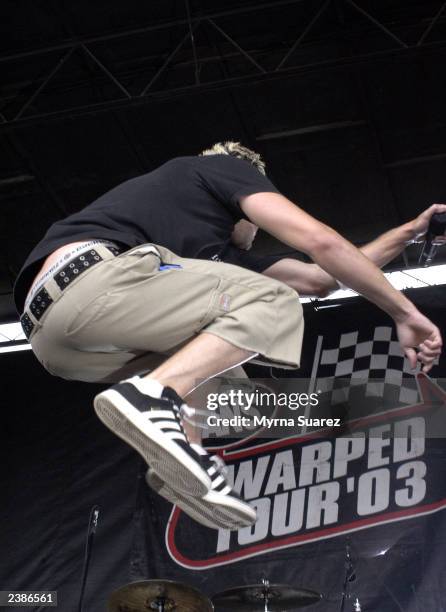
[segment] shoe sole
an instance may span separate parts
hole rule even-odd
[[[225,497],[222,501],[222,495],[214,492],[209,497],[209,493],[202,498],[191,498],[171,489],[159,476],[148,471],[146,474],[146,482],[153,490],[173,504],[180,508],[186,514],[197,522],[212,529],[223,529],[236,530],[253,525],[257,519],[255,510],[245,503]],[[232,503],[222,503],[223,501]]]
[[[183,493],[197,497],[201,497],[209,491],[211,486],[211,480],[199,463],[195,461],[180,447],[176,443],[165,436],[162,431],[153,424],[117,391],[109,389],[96,396],[94,400],[94,408],[98,417],[110,430],[136,450],[170,487]]]

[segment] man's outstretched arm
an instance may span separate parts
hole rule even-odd
[[[258,193],[241,198],[240,205],[243,211],[252,222],[294,249],[302,251],[314,260],[325,272],[358,292],[389,314],[395,321],[400,342],[406,355],[414,368],[417,360],[424,364],[424,371],[429,371],[441,351],[442,341],[438,328],[419,312],[416,308],[404,295],[393,288],[380,271],[367,257],[331,228],[317,220],[280,194],[274,193]]]
[[[408,243],[418,239],[426,233],[432,214],[446,212],[446,204],[434,204],[414,219],[383,234],[371,242],[358,249],[378,267],[384,266],[404,251]],[[285,258],[272,265],[262,272],[266,275],[281,281],[292,287],[301,295],[325,297],[340,287],[335,279],[316,264],[308,264],[289,258]]]

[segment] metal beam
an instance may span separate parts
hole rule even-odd
[[[358,12],[364,16],[375,25],[383,32],[389,37],[398,43],[402,47],[407,49],[408,45],[402,41],[385,26],[379,21],[371,15],[364,9],[356,4],[353,0],[344,0]]]
[[[175,48],[169,55],[164,62],[160,68],[145,87],[143,89],[139,95],[141,97],[146,95],[154,84],[166,69],[172,61],[175,56],[184,44],[190,37],[193,33],[196,28],[200,25],[200,21],[192,27],[192,32],[188,31]]]
[[[207,19],[208,24],[209,23],[229,42],[249,61],[262,73],[266,73],[266,71],[251,55],[238,45],[238,43],[231,37],[219,26],[211,19]]]
[[[422,44],[436,24],[440,18],[446,7],[446,2],[445,2],[434,17],[429,25],[423,34],[420,38],[417,44],[418,47]]]
[[[273,132],[261,135],[256,138],[257,141],[263,141],[308,134],[313,133],[323,132],[340,129],[344,129],[367,125],[367,121],[363,120],[358,120],[352,121],[343,121],[326,124],[322,124],[295,129],[279,131],[280,132]]]
[[[66,62],[73,53],[75,48],[73,46],[57,63],[50,71],[41,84],[25,103],[21,108],[14,118],[16,120],[20,119],[20,118],[28,107],[33,103],[38,96]]]
[[[187,16],[190,37],[192,49],[194,65],[195,84],[198,85],[200,84],[200,76],[199,71],[198,56],[195,41],[194,31],[192,23],[192,19],[189,0],[185,0],[185,4]]]
[[[188,95],[203,88],[203,90],[222,89],[226,87],[237,87],[245,83],[249,84],[254,75],[230,78],[226,76],[221,80],[204,83],[200,82],[197,51],[195,45],[194,32],[204,19],[216,30],[266,78],[273,78],[272,72],[276,72],[280,76],[288,76],[292,71],[296,73],[345,65],[365,62],[385,55],[380,51],[367,53],[361,56],[342,58],[298,66],[284,69],[284,65],[334,0],[325,0],[304,30],[273,71],[263,68],[253,55],[244,49],[208,15],[192,16],[188,0],[184,0],[186,8],[187,19],[182,19],[101,37],[90,38],[89,40],[111,40],[140,32],[169,27],[182,23],[186,24],[188,30],[185,36],[167,57],[162,65],[139,95],[131,95],[116,76],[102,64],[95,54],[82,42],[71,43],[67,53],[61,58],[13,119],[8,119],[4,113],[0,118],[0,128],[10,125],[22,124],[28,119],[33,120],[61,116],[65,113],[83,114],[90,111],[94,113],[111,108],[121,108],[122,102],[131,105],[140,103],[139,98],[143,98],[145,102],[152,96]],[[124,95],[126,99],[116,98],[93,104],[80,104],[60,111],[42,112],[24,118],[25,112],[32,104],[70,56],[79,46],[100,69],[117,87]],[[191,84],[156,92],[150,91],[155,83],[172,62],[175,56],[188,39],[191,39],[195,80],[191,91]],[[399,44],[400,50],[411,50],[414,46],[410,47],[393,34],[390,30],[352,0],[335,0],[352,7]],[[279,6],[293,4],[305,0],[283,0],[276,2],[261,3],[247,7],[214,13],[214,15],[223,16],[246,13]],[[414,48],[423,48],[422,42],[440,18],[446,3],[429,23],[428,27]],[[36,52],[38,54],[57,47],[52,47]],[[203,58],[202,62],[207,62],[209,58]],[[12,103],[13,99],[6,103]]]
[[[188,26],[190,21],[186,18],[182,18],[142,27],[125,30],[112,34],[83,37],[73,40],[37,49],[0,56],[0,63],[23,58],[30,57],[55,51],[67,49],[82,44],[88,45],[92,43],[109,41],[136,35],[170,28],[178,26]],[[277,1],[261,2],[249,6],[222,11],[217,11],[201,14],[195,17],[191,17],[191,23],[196,23],[205,19],[214,19],[236,15],[248,14],[271,8],[278,8],[289,5],[302,3],[307,0],[275,0]]]
[[[301,34],[276,67],[276,70],[279,70],[286,62],[296,49],[301,43],[310,31],[330,5],[332,0],[327,0],[319,9]]]
[[[416,46],[378,51],[356,56],[351,56],[321,61],[253,74],[236,77],[225,78],[196,85],[189,85],[158,91],[149,91],[151,86],[166,66],[162,67],[141,94],[128,99],[121,98],[92,104],[80,105],[56,111],[26,116],[0,123],[0,132],[11,129],[42,122],[42,121],[58,119],[68,115],[71,117],[77,115],[95,114],[114,109],[144,105],[151,101],[163,101],[185,96],[229,89],[234,89],[263,82],[292,77],[298,75],[328,70],[336,70],[351,66],[373,64],[396,57],[405,60],[431,53],[436,53],[446,47],[446,40]],[[185,41],[189,36],[188,32]]]
[[[86,45],[81,44],[81,48],[92,60],[101,70],[105,74],[109,77],[109,78],[124,94],[129,100],[132,97],[128,91],[116,77],[107,69]]]
[[[394,168],[419,164],[434,161],[441,161],[446,159],[446,153],[441,153],[437,154],[409,158],[401,160],[394,160],[396,161],[386,163],[385,166],[387,168]]]

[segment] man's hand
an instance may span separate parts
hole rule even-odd
[[[411,234],[411,240],[416,242],[422,240],[425,233],[427,232],[430,221],[433,215],[439,213],[446,213],[446,204],[434,204],[409,223]],[[446,235],[441,237],[435,237],[435,241],[439,243],[446,243]]]
[[[416,310],[415,310],[402,320],[396,322],[398,338],[404,352],[410,363],[412,368],[416,367],[417,361],[424,365],[422,371],[428,373],[433,366],[435,360],[439,357],[442,347],[442,339],[439,329],[428,319]]]
[[[233,231],[231,235],[231,241],[234,245],[243,250],[247,250],[251,249],[254,239],[258,230],[258,227],[249,221],[244,219],[242,219],[235,224]]]

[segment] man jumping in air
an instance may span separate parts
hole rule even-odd
[[[310,257],[316,264],[303,279],[321,277],[329,290],[335,279],[366,297],[393,318],[402,349],[414,367],[418,360],[427,372],[440,353],[442,344],[440,332],[406,297],[391,286],[371,259],[335,232],[281,195],[265,175],[261,156],[236,143],[219,144],[199,156],[175,158],[154,171],[122,183],[79,212],[54,224],[26,260],[15,285],[15,297],[23,328],[39,361],[50,373],[72,380],[116,383],[94,399],[95,413],[111,430],[137,450],[162,482],[197,508],[212,506],[219,518],[215,525],[235,529],[255,522],[255,510],[239,498],[225,478],[224,463],[188,437],[183,420],[191,411],[182,398],[204,381],[254,358],[258,363],[285,368],[298,368],[303,334],[302,310],[295,291],[299,286],[296,264],[290,273],[289,263],[277,263],[261,274],[222,261],[236,225],[242,218]]]

